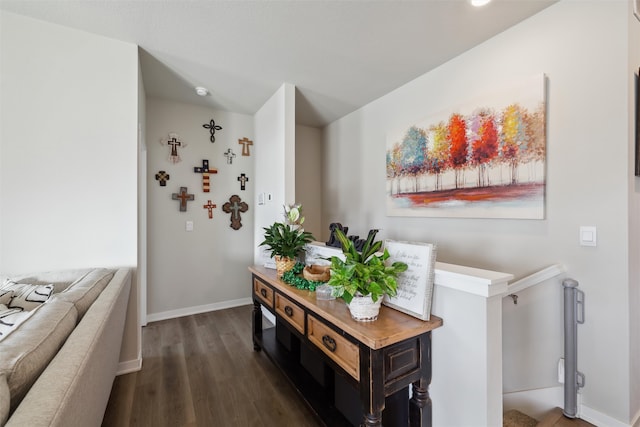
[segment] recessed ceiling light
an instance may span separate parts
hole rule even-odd
[[[196,90],[197,95],[201,96],[205,96],[209,93],[208,89],[207,89],[203,87],[195,87],[195,92]]]
[[[492,0],[470,0],[471,5],[475,6],[476,7],[480,7],[485,5],[489,3]]]

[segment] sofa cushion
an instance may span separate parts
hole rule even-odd
[[[15,409],[28,390],[56,354],[76,325],[77,311],[72,303],[52,300],[38,309],[37,313],[24,322],[0,343],[0,375],[5,374],[11,396],[10,403],[11,412]]]
[[[78,311],[78,321],[80,321],[86,312],[114,276],[115,270],[102,268],[92,270],[71,284],[63,291],[54,295],[54,299],[58,299],[73,303]]]
[[[73,269],[50,271],[16,275],[11,276],[2,281],[10,280],[17,283],[24,283],[40,285],[54,284],[54,293],[62,292],[70,286],[83,280],[85,276],[95,270],[95,268],[84,268],[80,269]]]
[[[8,306],[9,303],[13,295],[13,290],[9,289],[0,289],[0,304],[7,306]]]
[[[54,289],[54,284],[43,285],[39,285],[19,283],[8,281],[3,286],[3,291],[12,291],[12,296],[7,305],[10,308],[18,308],[27,311],[34,309],[49,299]]]

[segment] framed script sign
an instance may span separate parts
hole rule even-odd
[[[387,262],[401,261],[408,265],[408,269],[399,275],[397,280],[398,290],[396,297],[385,296],[383,303],[388,306],[423,320],[430,320],[435,269],[436,248],[434,244],[414,242],[402,242],[390,240],[385,240],[385,247],[391,255]]]

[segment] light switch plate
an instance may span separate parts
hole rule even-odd
[[[597,246],[597,231],[595,226],[580,226],[580,246]]]
[[[186,221],[185,228],[185,230],[189,232],[189,231],[193,231],[193,221]]]

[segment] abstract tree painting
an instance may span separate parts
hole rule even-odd
[[[544,219],[546,142],[545,129],[546,120],[545,77],[540,74],[495,91],[490,94],[442,112],[388,135],[386,157],[387,214],[397,216]]]

